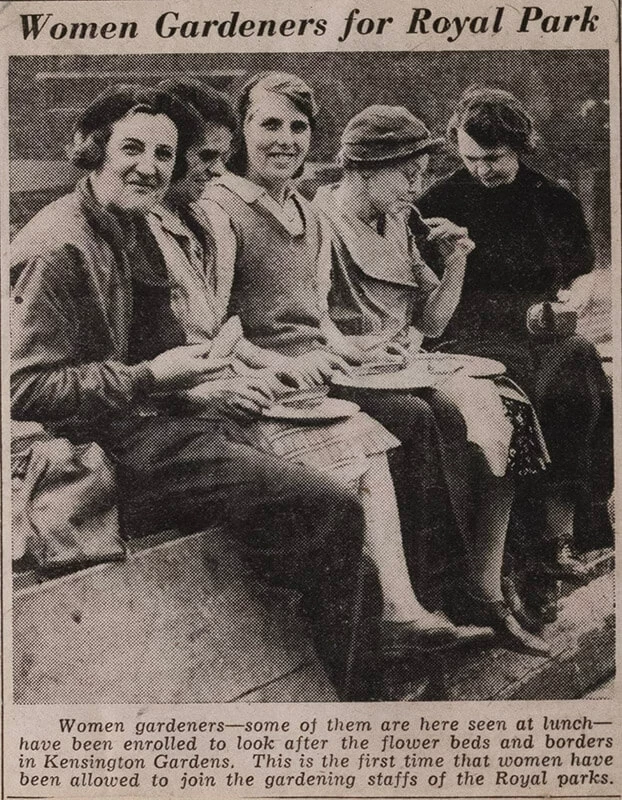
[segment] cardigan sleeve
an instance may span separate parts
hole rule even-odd
[[[559,255],[560,283],[562,288],[568,288],[577,277],[591,272],[595,263],[595,254],[590,233],[580,201],[571,192],[564,192],[565,198],[559,212],[560,216],[560,223],[556,245]]]
[[[147,363],[130,366],[115,360],[89,362],[83,348],[83,333],[77,320],[88,318],[88,297],[77,263],[79,256],[69,248],[60,248],[26,260],[16,270],[19,274],[11,299],[12,374],[11,378],[12,412],[14,419],[47,422],[61,421],[77,415],[86,418],[116,409],[124,408],[146,394],[152,386],[153,377]]]

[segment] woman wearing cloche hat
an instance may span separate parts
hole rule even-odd
[[[423,260],[406,223],[421,189],[430,154],[443,147],[443,139],[433,137],[423,122],[403,107],[372,105],[352,118],[342,134],[340,159],[344,172],[341,183],[319,189],[314,202],[331,224],[333,281],[331,317],[344,334],[395,343],[414,350],[412,324],[420,334],[436,338],[442,333],[459,303],[468,255],[474,247],[466,229],[438,216],[420,221],[428,245],[434,248],[443,269],[440,281]],[[528,450],[520,460],[513,455],[517,429],[516,420],[493,382],[471,379],[459,374],[425,397],[433,408],[449,403],[464,416],[470,441],[475,445],[474,469],[461,477],[474,485],[475,511],[472,524],[463,539],[470,571],[467,583],[468,602],[461,602],[462,621],[493,626],[516,643],[538,652],[546,652],[546,643],[522,628],[531,622],[519,607],[513,616],[502,595],[501,576],[506,535],[513,496],[515,472],[542,470],[547,452],[541,445],[535,418],[529,431]],[[359,388],[351,399],[366,407]],[[514,390],[514,397],[523,397]]]
[[[467,255],[473,247],[466,230],[442,218],[426,220],[429,231],[428,239],[437,243],[445,262],[445,276],[441,284],[420,259],[416,259],[416,273],[408,250],[400,255],[390,252],[401,244],[407,245],[405,218],[421,189],[430,153],[441,149],[444,139],[432,137],[424,123],[402,107],[373,105],[358,114],[347,124],[341,139],[340,159],[345,175],[339,185],[320,190],[315,201],[328,216],[346,240],[360,252],[351,252],[350,268],[340,259],[337,264],[339,281],[334,295],[338,300],[333,314],[346,334],[380,334],[406,345],[415,303],[421,306],[417,327],[428,336],[438,336],[445,328],[460,298]]]

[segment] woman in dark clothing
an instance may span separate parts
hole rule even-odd
[[[571,548],[573,527],[583,530],[588,548],[611,542],[611,531],[606,505],[612,486],[611,393],[595,347],[579,336],[564,336],[568,316],[556,302],[560,290],[567,289],[577,277],[589,273],[594,265],[594,253],[580,203],[567,189],[527,166],[521,159],[533,150],[535,137],[532,120],[515,96],[500,90],[473,87],[464,94],[449,124],[449,137],[456,145],[465,166],[431,188],[419,203],[423,215],[442,215],[467,228],[476,248],[469,255],[462,298],[438,348],[498,358],[506,364],[509,374],[528,392],[538,412],[552,461],[547,479],[541,482],[545,540],[542,555],[545,571],[556,576],[583,577],[586,568],[573,558]],[[420,221],[411,219],[414,232]]]

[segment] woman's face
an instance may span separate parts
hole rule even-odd
[[[93,178],[93,188],[101,204],[127,212],[145,214],[162,199],[170,183],[176,157],[177,129],[173,121],[166,115],[138,112],[129,114],[113,124],[111,134],[106,146],[103,163],[95,172]]]
[[[183,204],[195,202],[202,196],[209,181],[216,177],[220,177],[226,170],[225,163],[230,152],[232,137],[232,133],[226,126],[207,122],[204,127],[202,139],[188,149],[185,156],[186,162],[186,174],[172,185],[170,195]]]
[[[422,192],[423,180],[428,166],[429,156],[426,154],[402,161],[399,165],[384,167],[366,174],[366,181],[369,201],[373,211],[379,214],[404,212],[415,202]]]
[[[311,134],[310,122],[306,116],[296,108],[292,101],[282,95],[269,92],[262,92],[255,102],[252,94],[250,108],[245,120],[243,129],[247,154],[247,177],[257,183],[269,186],[287,183],[299,171],[309,151]]]
[[[516,176],[519,166],[518,154],[508,145],[493,147],[482,147],[462,129],[458,129],[457,138],[459,153],[467,169],[473,177],[485,186],[490,188],[512,183]]]

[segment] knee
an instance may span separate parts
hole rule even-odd
[[[593,396],[595,387],[599,385],[599,377],[602,372],[599,352],[592,343],[580,336],[573,336],[555,344],[545,362],[539,371],[536,382],[536,398],[539,403],[556,402],[562,401],[569,404],[584,402]]]
[[[600,362],[600,356],[595,345],[580,335],[574,335],[560,342],[559,349],[561,356],[571,361],[575,361],[581,359],[587,362],[594,361]]]
[[[437,390],[432,404],[432,408],[435,414],[436,422],[445,439],[454,443],[464,442],[467,437],[467,425],[463,415],[455,401],[441,390]]]
[[[397,436],[403,441],[427,439],[436,428],[436,417],[429,403],[421,398],[404,395],[399,395],[393,399],[390,410],[393,420],[398,424],[400,431]]]

